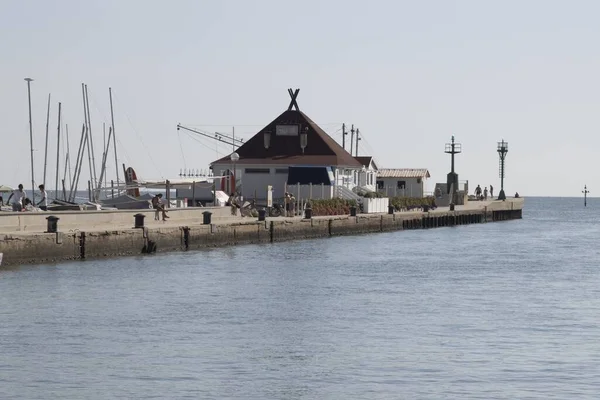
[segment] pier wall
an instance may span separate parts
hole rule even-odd
[[[145,210],[102,210],[84,211],[30,212],[12,212],[0,213],[0,232],[44,232],[48,226],[45,218],[51,215],[59,218],[59,225],[62,230],[81,229],[81,227],[91,228],[109,225],[122,228],[134,226],[134,215],[139,213],[145,215],[145,224],[149,226],[153,224],[160,225],[159,221],[154,222],[155,211],[150,209]],[[229,207],[208,207],[206,208],[177,208],[167,209],[170,223],[202,224],[203,218],[203,212],[208,211],[212,213],[212,218],[216,220],[232,218]]]
[[[79,229],[54,233],[16,232],[0,233],[0,251],[3,255],[2,265],[35,264],[63,260],[81,260],[105,257],[172,251],[181,251],[238,244],[271,243],[293,240],[358,234],[418,229],[425,229],[518,219],[522,218],[523,199],[494,203],[484,207],[452,211],[408,212],[389,214],[362,214],[355,217],[345,216],[316,217],[311,219],[287,218],[274,218],[261,221],[254,219],[242,221],[220,221],[208,225],[185,223],[178,226],[147,227],[136,229],[130,227],[99,230]]]

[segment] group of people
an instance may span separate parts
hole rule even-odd
[[[48,200],[47,193],[43,184],[39,185],[41,199],[35,206],[27,196],[22,184],[19,184],[17,189],[13,191],[7,199],[6,204],[12,206],[12,211],[18,212],[25,211],[34,211],[36,207],[43,211],[47,211],[48,204]],[[5,205],[3,197],[0,194],[0,205]]]
[[[486,186],[482,192],[482,190],[479,184],[477,186],[475,190],[475,195],[477,199],[483,201],[483,200],[487,200],[488,196],[488,189]],[[494,189],[492,185],[490,185],[489,196],[490,194],[491,199],[493,199],[493,195]]]

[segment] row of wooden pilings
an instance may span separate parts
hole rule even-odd
[[[403,229],[407,230],[414,229],[424,229],[441,227],[472,224],[485,222],[485,216],[482,212],[481,214],[467,214],[431,216],[424,216],[420,218],[405,220],[402,223]]]
[[[402,223],[402,228],[406,230],[415,229],[424,229],[450,226],[474,224],[487,222],[520,219],[522,218],[522,210],[503,210],[488,212],[483,211],[478,213],[466,214],[441,215],[439,216],[432,215],[414,219],[404,220]]]

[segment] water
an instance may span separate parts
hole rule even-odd
[[[598,240],[600,236],[600,199],[592,199],[585,210],[581,199],[528,199],[523,220],[510,222],[232,248],[134,258],[68,263],[0,270],[0,399],[214,398],[285,399],[476,399],[593,399],[600,393],[600,280]]]

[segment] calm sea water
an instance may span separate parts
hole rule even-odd
[[[574,399],[597,399],[600,392],[600,199],[592,199],[585,210],[582,199],[529,198],[521,221],[370,235],[131,258],[23,267],[0,271],[0,399],[214,398],[283,399]]]

